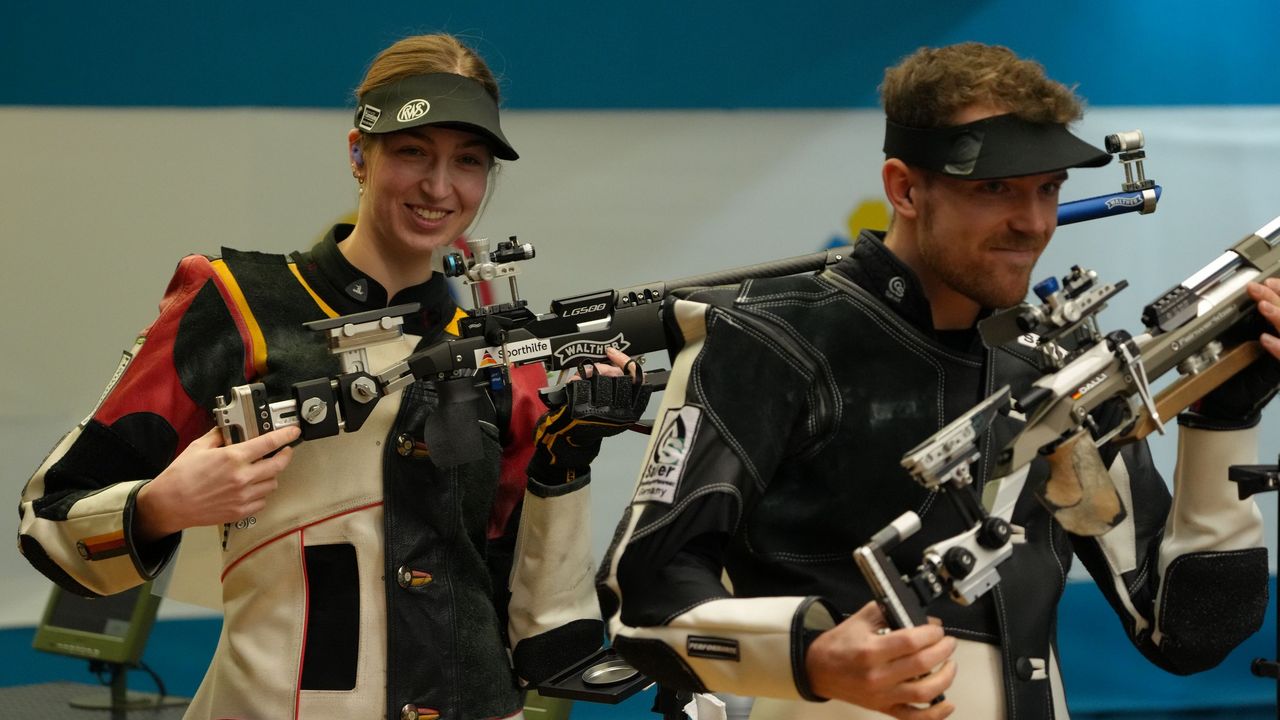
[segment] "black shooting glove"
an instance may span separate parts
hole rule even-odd
[[[1261,357],[1206,395],[1178,418],[1179,425],[1198,429],[1221,430],[1235,430],[1255,427],[1260,420],[1262,408],[1280,391],[1280,362],[1264,349]],[[1224,346],[1232,341],[1257,341],[1263,332],[1275,333],[1276,329],[1255,310],[1249,319],[1242,322],[1238,331],[1229,331],[1235,337],[1225,338]]]
[[[590,465],[600,450],[602,439],[621,433],[639,420],[647,405],[652,389],[642,383],[642,374],[638,372],[636,381],[629,376],[613,377],[602,375],[585,365],[582,377],[542,396],[549,409],[538,421],[535,432],[535,449],[528,467],[528,476],[544,485],[559,485],[572,482],[578,477],[587,473]]]

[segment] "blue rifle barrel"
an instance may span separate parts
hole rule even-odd
[[[1141,191],[1108,194],[1060,204],[1058,210],[1058,218],[1057,222],[1059,226],[1106,217],[1139,211],[1143,208],[1144,202]],[[1153,189],[1157,203],[1162,193],[1162,187],[1157,184]]]

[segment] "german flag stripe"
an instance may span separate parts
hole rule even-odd
[[[252,348],[252,360],[257,376],[266,375],[266,343],[261,329],[258,324],[238,283],[223,260],[216,260],[211,263],[223,286],[234,303],[244,321],[250,336]]]
[[[77,543],[82,555],[89,560],[99,560],[118,556],[128,552],[123,530],[86,538]]]

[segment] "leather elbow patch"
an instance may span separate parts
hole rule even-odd
[[[586,658],[602,646],[604,635],[603,622],[593,619],[578,619],[550,631],[519,641],[512,652],[512,661],[518,675],[533,684],[540,683]]]
[[[24,557],[30,562],[32,566],[60,587],[74,594],[88,598],[100,598],[104,596],[93,591],[76,580],[53,561],[43,547],[35,538],[25,535],[19,535],[19,548]]]
[[[1241,642],[1261,627],[1268,600],[1268,573],[1266,548],[1253,548],[1239,551],[1194,553],[1177,558],[1167,570],[1160,614],[1160,630],[1165,635],[1159,647],[1167,669],[1178,674],[1189,674],[1209,669],[1217,665]]]

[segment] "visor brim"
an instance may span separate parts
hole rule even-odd
[[[516,160],[519,156],[501,130],[497,103],[484,87],[473,79],[449,73],[433,73],[406,77],[370,90],[359,99],[354,122],[356,128],[369,134],[385,134],[423,126],[442,126],[474,132],[485,139],[495,157],[504,160]]]
[[[1030,122],[1008,113],[961,125],[936,128],[913,128],[886,121],[884,150],[887,158],[897,158],[909,164],[960,179],[983,180],[1051,173],[1078,167],[1100,167],[1110,162],[1111,155],[1075,136],[1063,124]]]

